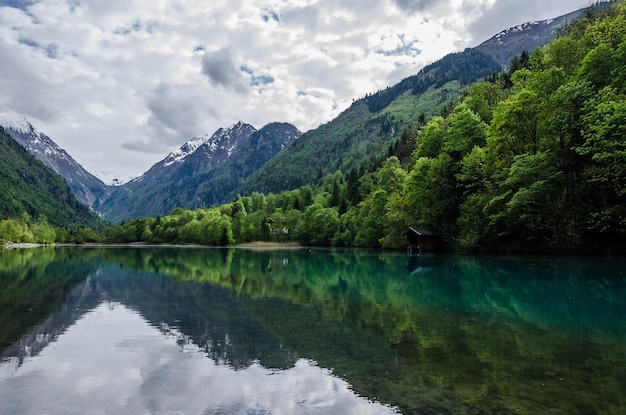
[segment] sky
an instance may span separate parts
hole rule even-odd
[[[140,175],[189,140],[243,120],[258,129],[271,122],[291,122],[303,133],[333,119],[357,98],[392,85],[447,54],[476,46],[504,29],[523,23],[556,17],[590,4],[580,0],[152,0],[0,0],[0,105],[26,116],[37,129],[48,135],[84,167],[108,183],[115,177],[123,181]]]

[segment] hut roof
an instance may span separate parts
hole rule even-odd
[[[424,236],[443,237],[443,233],[437,230],[431,229],[418,229],[411,227],[409,227],[409,228],[405,234],[406,235]]]

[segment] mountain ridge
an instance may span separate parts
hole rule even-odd
[[[4,127],[6,132],[29,152],[64,179],[78,200],[82,203],[90,207],[103,201],[110,195],[110,188],[98,178],[86,170],[63,149],[54,142],[50,137],[39,131],[23,116],[5,107],[0,107],[0,126]]]
[[[257,130],[250,125],[240,121],[228,127],[224,128],[219,128],[211,135],[207,134],[195,137],[185,143],[178,149],[170,153],[163,159],[152,166],[142,175],[127,182],[141,182],[165,174],[166,171],[175,171],[177,167],[183,164],[196,153],[204,155],[202,156],[211,162],[215,156],[217,163],[224,162],[227,158],[231,156],[233,151],[241,139],[243,139]],[[229,144],[233,141],[232,146],[227,150],[222,140]]]
[[[235,196],[234,191],[245,176],[259,167],[301,134],[293,125],[286,123],[271,123],[259,130],[248,124],[240,121],[226,128],[219,128],[212,136],[205,135],[193,138],[155,164],[143,175],[117,188],[104,203],[95,207],[107,219],[117,221],[144,216],[153,216],[169,214],[176,207],[195,208],[217,203],[224,203]],[[260,139],[264,139],[265,143],[259,146]]]
[[[100,222],[96,214],[79,201],[61,177],[30,153],[0,126],[0,219],[19,218],[25,213],[32,218],[46,217],[47,221],[54,226],[98,226]]]
[[[110,220],[122,220],[140,216],[169,214],[175,207],[194,208],[227,202],[238,194],[278,192],[306,185],[316,185],[326,175],[338,170],[346,174],[351,170],[361,168],[381,159],[398,140],[404,130],[419,120],[444,112],[460,97],[465,86],[503,69],[507,58],[544,44],[555,36],[559,28],[575,17],[580,10],[554,19],[525,23],[502,31],[476,47],[445,56],[392,86],[354,101],[352,105],[333,120],[303,134],[288,123],[271,123],[259,130],[241,121],[226,128],[221,128],[211,135],[207,134],[193,138],[155,164],[142,175],[118,186],[109,186],[86,171],[60,148],[55,149],[51,139],[35,130],[25,118],[14,117],[6,122],[9,133],[33,154],[40,158],[65,179],[80,200]],[[65,170],[46,158],[46,153],[57,154],[57,159],[65,159]],[[270,126],[278,127],[269,135]],[[95,183],[85,183],[91,178]]]
[[[506,29],[498,33],[475,47],[474,48],[490,55],[506,70],[515,56],[519,56],[524,50],[530,54],[535,47],[542,47],[557,36],[559,30],[581,16],[584,10],[580,9],[555,18],[536,21],[526,22]]]
[[[238,190],[242,195],[257,192],[278,192],[294,189],[304,185],[319,185],[323,177],[339,169],[345,176],[352,170],[360,170],[383,159],[391,148],[400,141],[402,132],[422,119],[443,113],[462,96],[464,87],[502,70],[517,56],[525,50],[530,53],[536,47],[545,45],[556,36],[559,30],[585,11],[581,9],[552,19],[518,25],[500,32],[476,47],[449,54],[423,68],[418,72],[385,89],[355,101],[351,106],[334,119],[316,129],[304,133],[298,143],[283,151],[244,181]],[[306,147],[316,149],[311,152]]]
[[[341,170],[344,175],[351,170],[365,167],[384,156],[388,150],[398,139],[403,130],[418,121],[422,115],[427,118],[446,110],[461,94],[464,86],[500,70],[500,65],[491,57],[483,52],[468,48],[464,51],[448,55],[421,70],[417,73],[384,90],[355,101],[351,106],[334,119],[316,129],[304,133],[298,142],[283,151],[244,181],[238,190],[240,194],[276,192],[297,188],[303,185],[316,185],[326,175]]]

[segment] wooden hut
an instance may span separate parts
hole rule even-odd
[[[410,227],[405,234],[407,239],[407,252],[411,254],[415,253],[443,251],[446,249],[446,244],[444,240],[444,234],[436,230],[428,229],[417,229]]]

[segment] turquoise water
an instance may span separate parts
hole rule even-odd
[[[0,251],[0,414],[385,414],[626,414],[626,260],[616,259],[516,257],[412,256],[368,251],[207,249],[200,248],[44,248]]]

